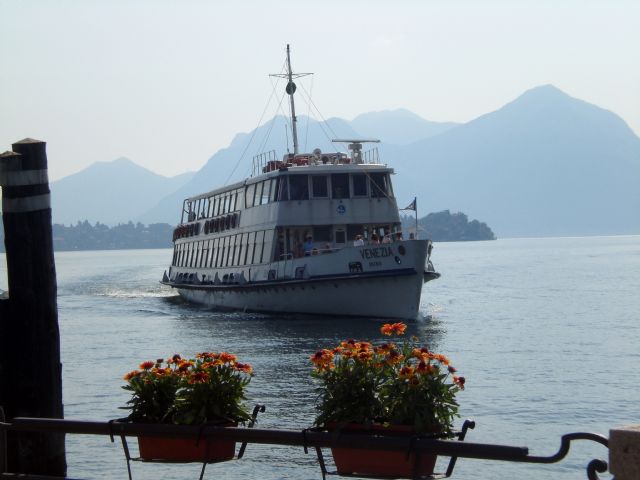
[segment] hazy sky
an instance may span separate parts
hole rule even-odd
[[[25,136],[47,141],[50,177],[54,180],[78,171],[97,161],[108,161],[124,155],[148,169],[167,176],[201,168],[212,154],[228,145],[235,134],[255,129],[273,89],[268,74],[281,71],[287,42],[291,44],[293,69],[316,74],[304,83],[324,117],[355,118],[359,113],[404,107],[429,120],[465,122],[504,105],[528,89],[548,82],[574,96],[618,113],[639,134],[640,127],[640,1],[605,0],[417,1],[212,1],[164,0],[56,1],[0,0],[0,57],[3,63],[0,75],[0,153]],[[277,113],[273,100],[264,120]],[[309,108],[300,100],[298,112],[305,115]]]

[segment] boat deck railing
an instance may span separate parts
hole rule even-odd
[[[357,162],[351,157],[343,153],[319,153],[299,154],[295,155],[291,154],[282,159],[278,159],[275,150],[268,151],[257,155],[253,157],[251,178],[252,177],[285,167],[300,167],[312,165],[335,165],[356,163],[380,165],[381,163],[378,147],[374,147],[362,153],[360,158]]]

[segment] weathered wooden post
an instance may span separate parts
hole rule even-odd
[[[615,480],[636,480],[640,478],[640,425],[630,425],[610,430],[609,453],[609,471],[615,476]]]
[[[2,205],[5,240],[9,298],[2,301],[0,324],[0,402],[8,419],[19,416],[63,418],[60,344],[57,311],[57,288],[53,250],[50,201],[45,142],[26,139],[12,145],[13,151],[0,155],[0,185],[2,189]],[[19,433],[8,432],[8,472],[66,476],[64,434]]]

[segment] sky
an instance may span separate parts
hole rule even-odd
[[[237,133],[250,131],[279,112],[270,73],[282,72],[287,44],[291,45],[293,71],[315,73],[300,82],[324,118],[338,117],[350,120],[362,113],[405,108],[428,120],[466,122],[503,106],[530,88],[551,83],[570,95],[612,111],[621,116],[638,135],[640,127],[640,0],[543,0],[421,0],[371,1],[327,0],[220,1],[204,0],[60,0],[54,1],[0,0],[0,54],[3,64],[0,74],[0,152],[11,149],[11,144],[29,136],[47,142],[50,181],[78,172],[97,161],[109,161],[123,156],[156,173],[169,176],[200,169],[215,152],[227,146]],[[297,105],[298,114],[314,113],[300,98]]]

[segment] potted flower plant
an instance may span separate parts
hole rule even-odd
[[[252,376],[252,367],[248,364],[238,362],[235,355],[228,353],[198,352],[193,359],[183,358],[177,354],[166,360],[148,361],[141,363],[138,369],[127,373],[124,377],[127,383],[123,388],[132,394],[125,408],[131,411],[128,418],[131,422],[166,423],[188,425],[212,424],[222,426],[233,426],[248,421],[251,417],[243,403],[246,388]],[[138,440],[141,458],[150,460],[155,459],[183,461],[221,461],[233,458],[236,443],[231,440],[194,441],[189,439],[140,436]]]
[[[456,375],[456,370],[446,356],[430,351],[413,337],[401,344],[390,342],[375,344],[363,341],[346,340],[333,349],[321,349],[310,357],[314,367],[312,376],[318,380],[318,399],[316,425],[331,431],[338,430],[343,434],[351,433],[400,436],[429,435],[447,438],[452,436],[453,421],[458,415],[457,393],[464,388],[465,378]],[[333,448],[332,453],[339,473],[407,477],[433,474],[436,456],[408,454],[404,452],[385,451],[372,453],[362,449]],[[406,326],[402,322],[382,325],[381,333],[388,336],[405,334]]]

